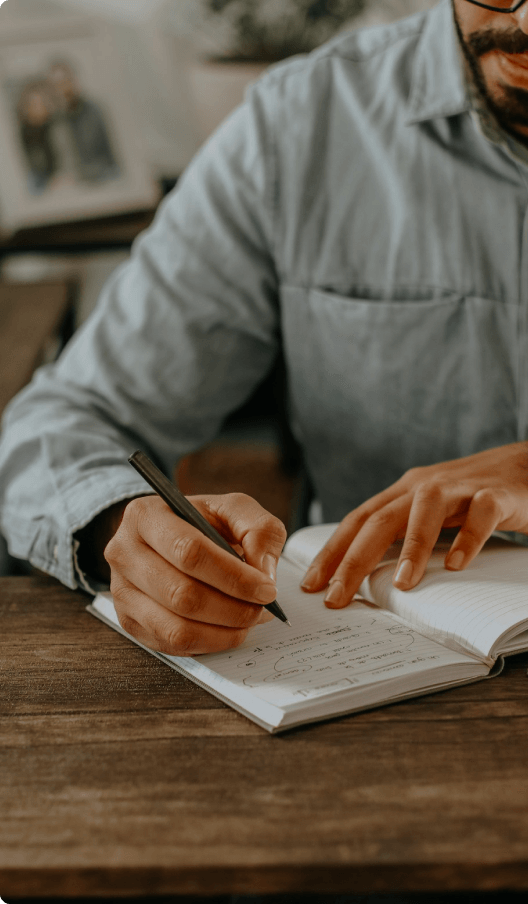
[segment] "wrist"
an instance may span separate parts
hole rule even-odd
[[[77,555],[79,567],[83,573],[99,582],[110,584],[110,567],[104,557],[104,551],[107,545],[117,531],[121,523],[126,507],[131,500],[127,499],[116,503],[96,515],[94,519],[76,534],[76,538],[79,542],[79,547]]]

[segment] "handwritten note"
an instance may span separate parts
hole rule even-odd
[[[299,570],[287,562],[282,560],[279,566],[278,597],[292,623],[291,629],[277,621],[256,627],[241,647],[227,652],[197,657],[197,661],[232,683],[251,690],[256,695],[269,703],[286,708],[314,698],[381,682],[399,675],[410,675],[434,667],[474,663],[467,657],[446,649],[377,607],[365,602],[357,602],[343,610],[328,610],[323,603],[323,594],[305,595],[299,588]]]

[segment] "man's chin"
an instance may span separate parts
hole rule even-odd
[[[528,131],[528,88],[521,88],[502,83],[492,91],[488,90],[488,104],[499,123],[509,132],[513,132],[526,138]]]
[[[516,55],[495,52],[481,61],[478,71],[481,90],[492,113],[504,129],[524,141],[528,133],[528,54]],[[522,56],[522,63],[514,58]]]

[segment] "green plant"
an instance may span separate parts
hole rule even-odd
[[[347,21],[363,10],[366,0],[202,0],[204,23],[208,28],[210,36],[215,35],[218,49],[213,55],[225,60],[270,62],[277,61],[296,53],[308,52],[330,37]]]

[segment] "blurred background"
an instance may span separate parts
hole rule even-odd
[[[151,220],[158,202],[173,186],[195,152],[224,117],[242,100],[246,85],[272,63],[312,49],[341,30],[389,22],[433,5],[431,0],[6,0],[0,8],[0,349],[0,412],[41,362],[52,359],[94,307],[102,287],[114,269],[127,259],[134,238]],[[251,493],[293,528],[304,492],[299,454],[287,424],[284,376],[280,365],[244,408],[229,419],[217,444],[181,462],[178,477],[183,492],[219,492],[236,489]],[[0,553],[0,570],[8,568],[5,548]]]

